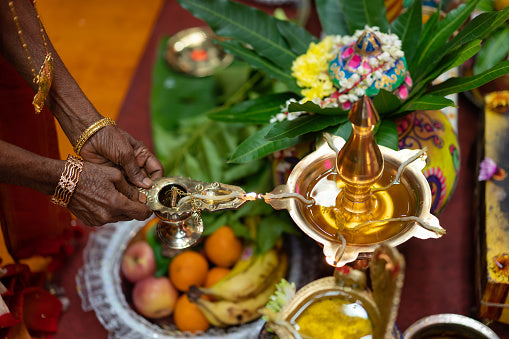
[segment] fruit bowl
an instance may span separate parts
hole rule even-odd
[[[237,326],[231,326],[224,328],[212,327],[208,330],[198,335],[179,331],[173,323],[163,324],[157,324],[143,317],[134,310],[126,299],[120,268],[123,254],[128,245],[150,218],[145,221],[134,221],[120,222],[106,225],[91,233],[86,247],[83,254],[84,258],[84,265],[80,269],[76,277],[76,282],[84,311],[95,311],[96,315],[103,326],[108,330],[110,339],[169,338],[196,337],[205,338],[257,338],[264,322],[261,318],[252,322]],[[317,273],[307,267],[303,276],[301,240],[295,237],[289,237],[284,241],[290,263],[286,279],[300,286],[309,282]]]

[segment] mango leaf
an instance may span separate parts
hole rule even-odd
[[[340,4],[340,0],[316,0],[316,7],[319,17],[320,22],[322,27],[322,30],[325,35],[350,35],[350,32],[345,20],[344,14]]]
[[[391,24],[391,32],[397,35],[400,39],[402,43],[402,49],[405,53],[406,60],[412,60],[420,40],[422,28],[422,1],[414,1],[414,3],[402,14],[397,17]]]
[[[219,121],[245,123],[268,123],[272,117],[281,112],[283,106],[288,99],[296,97],[295,95],[287,92],[288,93],[280,93],[264,95],[252,100],[247,100],[233,106],[213,111],[207,114],[210,119]]]
[[[364,30],[365,25],[372,26],[376,26],[380,28],[380,31],[386,33],[390,27],[386,15],[386,8],[383,0],[358,0],[354,1],[348,0],[338,0],[344,13],[344,17],[351,35],[357,30]]]
[[[279,20],[277,23],[277,27],[287,42],[290,48],[296,55],[300,55],[305,54],[311,42],[316,42],[319,40],[308,32],[305,28],[301,27],[296,24],[292,22],[288,21]]]
[[[471,21],[453,38],[447,44],[428,55],[423,59],[421,69],[424,69],[421,74],[421,78],[432,72],[438,64],[443,63],[442,59],[446,55],[454,52],[476,39],[483,39],[493,31],[495,30],[509,18],[509,6],[503,10],[495,12],[489,12],[480,14]],[[414,82],[418,82],[422,79],[414,79]]]
[[[389,114],[395,111],[402,105],[401,100],[397,96],[392,93],[385,90],[381,89],[377,95],[373,97],[373,103],[380,117],[385,116],[383,115]]]
[[[186,116],[190,117],[199,115],[215,106],[215,82],[213,77],[209,77],[199,78],[202,80],[197,83],[196,78],[183,75],[174,71],[165,60],[164,53],[168,38],[163,38],[158,46],[157,57],[154,63],[152,75],[153,77],[153,82],[159,85],[152,87],[150,102],[150,106],[152,119],[157,120],[158,125],[167,130],[173,130],[177,127],[181,116],[176,112],[186,112]],[[165,98],[174,98],[174,100],[169,101]]]
[[[261,57],[251,50],[249,50],[237,41],[229,40],[227,41],[218,42],[227,52],[244,60],[253,67],[264,71],[272,78],[280,80],[287,85],[289,89],[296,93],[300,93],[300,87],[296,83],[295,79],[292,77],[290,72],[282,69],[265,58]]]
[[[497,31],[487,38],[481,50],[477,55],[476,60],[474,66],[474,75],[479,74],[494,66],[497,63],[505,59],[509,53],[509,25],[506,25],[504,28]]]
[[[347,120],[347,116],[335,116],[313,115],[304,115],[292,120],[287,120],[273,124],[272,127],[265,137],[266,140],[273,141],[289,138],[293,138],[308,133],[322,130],[327,127],[339,124]]]
[[[387,147],[394,150],[398,150],[398,140],[397,127],[394,120],[388,119],[384,119],[378,127],[377,131],[375,136],[377,144]]]
[[[440,96],[428,94],[419,98],[408,103],[405,107],[405,111],[424,110],[435,110],[450,106],[455,107],[455,103],[451,100],[447,98]]]
[[[454,53],[458,55],[457,56],[456,60],[454,61],[450,67],[446,70],[461,66],[462,65],[468,60],[474,56],[481,50],[482,42],[480,39],[476,39],[467,44],[461,49],[459,53]]]
[[[438,85],[431,87],[428,91],[429,94],[443,96],[453,93],[463,92],[480,86],[499,77],[509,73],[509,59],[494,66],[490,69],[480,74],[473,76],[452,78]]]
[[[222,172],[222,168],[224,160],[216,146],[209,137],[205,133],[200,139],[201,145],[203,152],[204,158],[205,159],[201,159],[203,165],[203,160],[205,160],[209,174],[210,178],[221,178]]]
[[[217,0],[179,0],[180,5],[191,12],[195,16],[205,21],[217,35],[236,39],[253,47],[254,51],[269,60],[282,69],[288,72],[290,71],[292,63],[296,56],[289,48],[285,40],[277,28],[277,19],[270,15],[262,11],[246,5],[231,1]]]
[[[420,57],[419,51],[423,49],[424,47],[433,36],[435,30],[436,30],[438,23],[440,19],[440,4],[436,11],[432,14],[424,25],[420,36],[420,40],[417,49],[412,58],[407,58],[408,69],[415,79],[419,74],[417,71],[418,64],[416,61],[417,58]]]
[[[342,137],[344,140],[348,140],[353,130],[352,125],[348,120],[347,122],[334,126],[327,128],[325,131],[334,135]]]
[[[261,253],[265,252],[274,246],[283,233],[295,234],[299,234],[296,228],[291,225],[291,222],[289,222],[287,214],[283,214],[279,211],[275,211],[274,213],[268,216],[263,217],[260,222],[257,228],[257,250]]]
[[[290,103],[288,107],[289,112],[303,112],[314,113],[324,115],[347,115],[349,112],[337,107],[338,108],[328,107],[323,108],[316,104],[310,101],[308,101],[304,103],[294,102]]]
[[[427,55],[439,49],[443,49],[444,45],[452,35],[469,16],[475,7],[479,0],[472,0],[466,4],[462,4],[448,13],[444,19],[439,21],[438,25],[432,36],[423,47],[419,49],[418,54],[417,63],[422,62]]]
[[[256,133],[242,142],[231,157],[229,162],[236,163],[247,162],[264,157],[272,153],[295,145],[300,141],[300,137],[282,139],[274,141],[265,140],[264,137],[272,127],[272,125],[267,125]]]

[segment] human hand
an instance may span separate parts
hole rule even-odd
[[[131,183],[139,187],[148,188],[152,185],[152,179],[156,179],[163,176],[163,167],[159,161],[141,141],[135,139],[129,134],[116,126],[111,125],[103,128],[96,132],[85,144],[82,148],[80,154],[85,160],[93,163],[119,167]]]
[[[140,192],[133,186],[129,184],[120,170],[111,166],[99,165],[85,161],[76,188],[67,206],[70,211],[87,225],[92,226],[98,226],[113,222],[130,220],[135,219],[140,220],[144,220],[150,216],[152,212],[144,203],[146,202],[146,196]]]

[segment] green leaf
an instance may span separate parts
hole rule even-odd
[[[264,157],[272,153],[289,147],[297,144],[300,140],[300,138],[289,138],[273,141],[265,140],[264,137],[272,127],[272,125],[267,125],[240,144],[229,161],[235,163],[247,162]]]
[[[354,1],[348,0],[338,0],[341,5],[347,25],[351,35],[357,30],[363,30],[366,25],[379,27],[381,32],[387,32],[389,28],[384,0],[358,0]]]
[[[424,47],[433,36],[435,30],[436,30],[440,17],[440,5],[439,8],[432,14],[424,25],[420,36],[420,40],[416,52],[414,52],[412,58],[407,58],[408,69],[413,76],[416,77],[420,74],[416,71],[419,64],[415,61],[420,55],[419,51],[423,49]]]
[[[201,145],[203,149],[203,153],[206,158],[201,160],[206,162],[210,180],[222,180],[222,173],[221,169],[224,162],[222,157],[217,146],[212,142],[208,136],[204,135],[201,139]]]
[[[148,229],[146,236],[146,240],[152,249],[153,250],[156,264],[156,271],[154,275],[157,277],[167,276],[168,272],[169,265],[174,257],[167,257],[162,254],[162,245],[157,238],[155,234],[155,226]]]
[[[496,65],[490,69],[480,74],[474,76],[466,77],[462,77],[452,78],[438,85],[431,87],[428,92],[430,94],[440,96],[444,96],[452,93],[456,93],[466,91],[480,86],[499,77],[509,73],[509,59]]]
[[[509,53],[509,25],[507,25],[502,29],[498,30],[489,37],[485,41],[481,50],[478,54],[474,66],[474,75],[479,74],[494,66],[497,63],[505,59]]]
[[[288,99],[296,97],[295,95],[287,92],[288,93],[280,93],[264,95],[252,100],[247,100],[230,107],[214,111],[208,114],[208,117],[214,120],[231,122],[246,123],[268,123],[272,117],[281,112],[283,106]]]
[[[305,29],[299,26],[292,22],[279,20],[277,22],[277,26],[280,32],[283,36],[287,42],[291,50],[297,55],[301,55],[306,53],[308,49],[311,42],[315,42],[315,43],[319,40],[311,34]]]
[[[337,108],[327,107],[323,108],[316,104],[311,101],[308,101],[302,104],[298,102],[292,102],[288,107],[289,112],[303,112],[314,113],[324,115],[348,115],[348,111],[346,111],[338,107]]]
[[[469,16],[475,7],[479,0],[471,0],[466,4],[462,4],[455,9],[449,12],[443,20],[439,21],[438,25],[432,36],[422,48],[418,53],[417,63],[421,62],[431,53],[439,49],[444,49],[446,43],[452,35]]]
[[[412,60],[420,40],[422,28],[422,1],[414,1],[413,5],[395,19],[391,24],[391,32],[397,35],[400,39],[402,43],[402,49],[405,53],[406,60]]]
[[[301,89],[296,83],[295,79],[291,76],[291,72],[280,68],[267,59],[259,56],[257,53],[244,47],[244,45],[236,41],[229,40],[227,41],[218,42],[224,49],[226,51],[242,59],[248,63],[254,68],[265,71],[270,77],[281,81],[287,85],[289,89],[296,93],[300,93]]]
[[[453,53],[464,46],[477,39],[483,39],[502,24],[509,18],[509,6],[505,9],[500,11],[480,14],[471,21],[455,36],[447,44],[428,55],[423,59],[422,68],[425,70],[421,73],[420,78],[414,79],[414,83],[420,81],[434,70],[437,65],[443,62],[443,58],[448,54]]]
[[[476,39],[465,45],[458,53],[453,53],[457,55],[456,56],[455,60],[449,68],[444,71],[446,71],[453,68],[461,66],[463,64],[469,59],[478,53],[481,48],[481,41],[480,39]]]
[[[344,123],[339,125],[328,128],[325,131],[330,133],[334,135],[342,137],[344,140],[348,140],[352,132],[353,128],[351,123],[347,121],[347,122]]]
[[[381,121],[381,124],[379,125],[375,136],[377,144],[387,147],[394,150],[398,150],[398,140],[397,127],[394,120],[386,119]]]
[[[319,131],[327,127],[339,124],[347,120],[347,116],[335,116],[313,115],[304,115],[292,120],[287,120],[273,124],[272,127],[265,137],[266,140],[273,141],[289,138],[293,138],[311,132]]]
[[[346,23],[343,11],[340,4],[340,0],[316,0],[316,7],[319,17],[323,32],[326,35],[350,35],[351,33]]]
[[[429,94],[421,97],[409,103],[405,107],[405,111],[424,110],[435,110],[450,106],[455,106],[454,102],[450,99],[435,95]]]
[[[257,248],[259,253],[263,253],[273,247],[279,239],[283,233],[288,233],[299,234],[295,226],[286,218],[286,220],[278,214],[271,214],[271,215],[262,217],[260,222],[257,228]]]
[[[256,53],[270,60],[276,65],[285,70],[290,71],[292,63],[296,56],[289,48],[285,40],[277,28],[277,19],[262,11],[246,5],[231,1],[217,0],[178,0],[182,7],[188,10],[197,17],[203,20],[220,36],[233,38],[250,45]]]
[[[162,127],[166,130],[176,130],[180,119],[180,112],[186,112],[187,117],[197,116],[210,109],[216,104],[215,82],[213,77],[206,77],[198,79],[175,72],[168,64],[165,60],[164,55],[168,38],[163,38],[158,47],[157,54],[152,73],[154,86],[152,88],[150,102],[151,118],[156,121],[158,125]],[[175,99],[170,101],[166,100],[167,97]]]
[[[395,111],[402,105],[401,100],[397,96],[392,93],[385,90],[381,89],[379,93],[373,98],[373,103],[380,117]]]

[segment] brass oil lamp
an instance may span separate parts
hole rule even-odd
[[[377,145],[373,131],[380,119],[369,97],[365,96],[354,105],[349,114],[349,119],[352,124],[352,134],[346,143],[342,138],[329,135],[316,150],[301,160],[292,171],[286,183],[277,187],[268,194],[247,193],[239,187],[220,183],[208,183],[180,177],[161,178],[148,190],[141,189],[148,197],[147,204],[161,220],[156,229],[156,233],[162,242],[171,248],[180,249],[191,246],[200,239],[203,226],[200,216],[202,210],[215,211],[239,208],[249,200],[263,199],[275,209],[287,209],[292,219],[303,232],[323,246],[323,253],[328,264],[338,267],[354,260],[368,258],[379,244],[396,246],[413,237],[424,239],[439,237],[446,232],[439,224],[438,219],[430,213],[431,203],[431,191],[422,171],[425,165],[424,152],[419,150],[406,150],[396,151]]]

